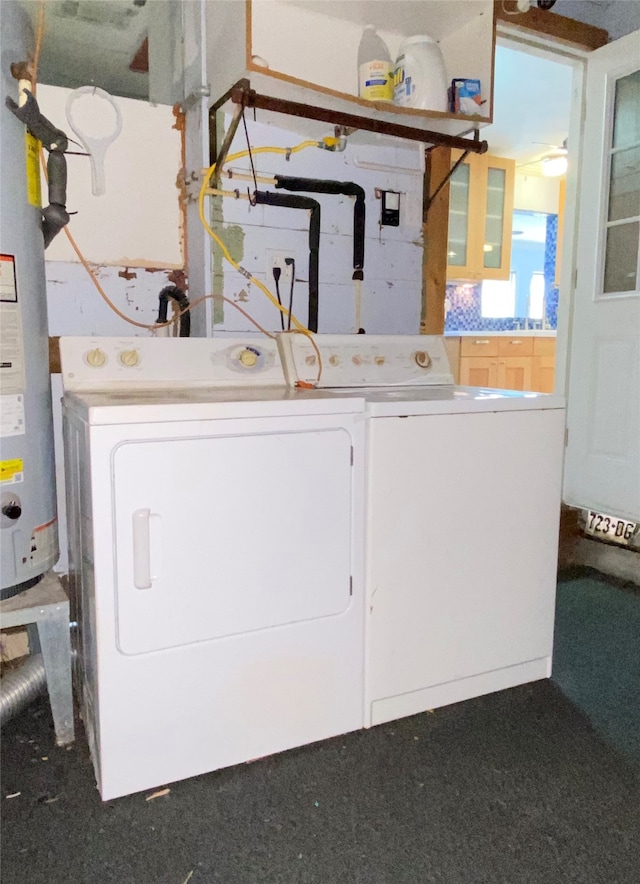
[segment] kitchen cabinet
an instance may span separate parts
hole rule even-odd
[[[340,112],[398,123],[416,129],[426,129],[451,135],[459,135],[492,122],[493,62],[495,43],[495,16],[493,0],[478,0],[462,3],[439,0],[419,4],[408,0],[379,0],[375,3],[345,3],[340,0],[246,0],[242,2],[205,3],[207,68],[215,102],[242,79],[248,79],[253,90],[260,94]],[[437,41],[443,54],[448,80],[461,77],[480,79],[483,102],[476,116],[398,107],[386,102],[371,102],[358,98],[357,58],[359,44],[365,24],[374,24],[394,59],[403,39],[414,34],[428,34]],[[268,111],[260,111],[259,120],[296,128],[313,137],[318,130],[327,135],[327,123],[313,123],[279,115],[270,118]],[[356,138],[366,137],[359,131]]]
[[[484,336],[460,336],[458,347],[452,342],[447,345],[449,354],[459,353],[458,377],[460,385],[481,386],[528,391],[553,392],[555,368],[555,338],[530,335]]]
[[[551,393],[554,391],[555,379],[555,369],[556,339],[547,337],[533,337],[534,347],[532,361],[532,373],[531,390],[540,392]]]
[[[447,275],[449,279],[474,280],[508,280],[510,276],[511,242],[511,233],[515,177],[515,160],[485,155],[469,155],[452,175],[450,185],[449,224]],[[456,162],[461,154],[452,150],[452,163]]]

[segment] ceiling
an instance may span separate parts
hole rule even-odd
[[[44,37],[39,68],[40,82],[71,88],[94,83],[112,94],[149,100],[149,73],[131,71],[130,65],[162,9],[170,5],[164,0],[47,0]],[[515,158],[519,167],[530,174],[541,174],[540,158],[567,137],[570,104],[571,70],[569,66],[498,46],[495,66],[494,123],[482,131],[494,154]],[[35,25],[41,5],[40,0],[20,0],[22,6],[27,9]]]
[[[570,65],[544,59],[528,53],[517,51],[498,45],[496,49],[494,99],[494,123],[482,130],[483,137],[488,141],[490,153],[515,159],[519,172],[541,175],[541,158],[556,147],[560,147],[568,135],[571,101],[572,69]]]
[[[131,71],[130,66],[148,33],[151,4],[146,0],[46,0],[44,31],[38,75],[40,81],[47,84],[71,88],[87,85],[97,85],[112,94],[134,98],[149,99],[149,73]],[[36,30],[42,0],[20,0],[20,5],[26,9]]]

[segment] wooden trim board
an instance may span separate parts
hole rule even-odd
[[[513,26],[519,30],[545,36],[566,44],[591,51],[606,45],[609,41],[609,33],[605,30],[556,13],[532,7],[525,13],[517,12],[516,0],[495,0],[496,21]]]

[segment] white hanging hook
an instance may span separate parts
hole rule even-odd
[[[99,87],[92,85],[86,85],[75,90],[69,95],[66,105],[66,116],[70,127],[90,156],[92,177],[92,193],[97,196],[105,193],[104,158],[107,149],[120,134],[122,127],[122,119],[119,107],[111,95]],[[72,115],[72,107],[76,101],[87,94],[98,107],[100,102],[108,102],[115,111],[115,122],[113,130],[104,135],[94,137],[86,131],[91,123],[83,124],[82,129]]]

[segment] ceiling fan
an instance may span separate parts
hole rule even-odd
[[[532,144],[540,144],[551,149],[539,156],[535,159],[519,165],[519,168],[536,167],[540,169],[544,177],[558,177],[565,174],[567,170],[567,157],[568,153],[567,142],[565,138],[561,145],[539,142],[532,142]]]

